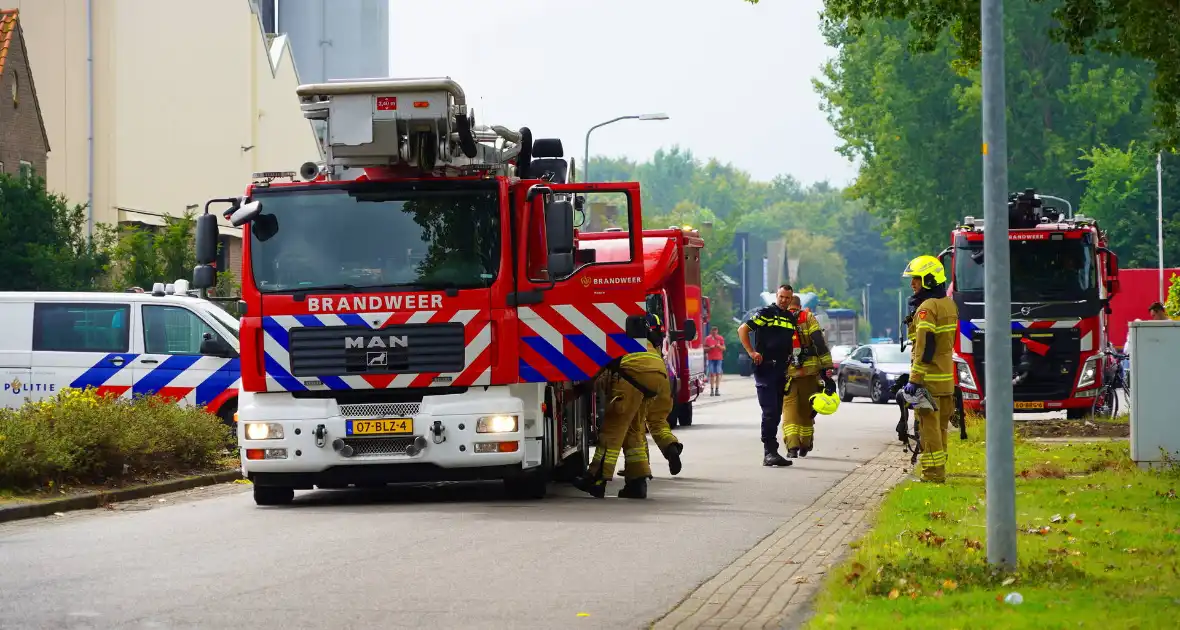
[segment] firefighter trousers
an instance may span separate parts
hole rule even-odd
[[[782,411],[783,415],[782,433],[785,446],[789,449],[798,449],[813,450],[814,442],[814,419],[812,411],[811,396],[822,390],[818,375],[788,377]]]
[[[652,477],[645,429],[650,425],[653,437],[662,452],[677,441],[666,419],[672,407],[670,384],[666,375],[658,371],[627,371],[628,375],[656,395],[648,400],[636,387],[617,375],[612,375],[610,382],[609,400],[593,457],[588,470],[589,476],[608,480],[612,479],[621,451],[625,457],[624,478]]]
[[[915,409],[921,445],[920,461],[922,470],[921,475],[923,480],[942,483],[946,481],[946,474],[948,431],[950,420],[955,410],[954,395],[942,395],[933,397],[938,409]]]

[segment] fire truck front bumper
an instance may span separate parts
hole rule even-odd
[[[493,480],[514,476],[541,464],[541,438],[525,437],[528,429],[521,399],[511,396],[507,388],[490,388],[486,391],[448,396],[427,397],[419,404],[381,403],[339,406],[333,399],[296,399],[285,393],[243,393],[239,402],[237,430],[243,474],[257,485],[274,485],[304,489],[354,484],[441,481]]]
[[[1016,399],[1013,404],[1013,412],[1018,413],[1039,413],[1061,411],[1073,409],[1090,409],[1093,405],[1094,397],[1098,389],[1079,390],[1073,397],[1065,399],[1049,400],[1022,400]],[[986,408],[986,403],[978,391],[963,389],[963,400],[964,410],[976,413],[983,413]]]

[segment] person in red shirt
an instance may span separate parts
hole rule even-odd
[[[711,387],[711,396],[719,396],[724,354],[726,349],[725,340],[717,327],[713,327],[711,333],[705,340],[704,345],[707,363],[706,368]]]

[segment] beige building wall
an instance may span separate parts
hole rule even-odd
[[[51,150],[46,174],[49,187],[75,203],[85,203],[89,192],[87,57],[87,5],[93,9],[94,107],[94,222],[128,221],[162,223],[161,215],[181,215],[189,205],[202,207],[209,198],[242,195],[252,172],[268,170],[297,170],[302,162],[318,160],[320,154],[310,122],[302,117],[295,91],[298,79],[286,37],[267,38],[249,0],[0,0],[0,5],[19,7]],[[224,234],[238,233],[226,224]]]

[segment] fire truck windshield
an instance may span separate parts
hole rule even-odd
[[[255,285],[264,293],[312,290],[319,288],[385,288],[411,290],[487,287],[495,279],[500,263],[500,224],[497,189],[484,184],[459,187],[452,181],[445,186],[356,183],[343,186],[256,190],[252,198],[261,202],[262,212],[250,226],[249,259]]]
[[[1093,248],[1080,240],[1010,240],[1011,293],[1013,302],[1076,301],[1092,299],[1097,296],[1097,281]],[[982,242],[958,245],[954,259],[954,288],[956,292],[982,294],[984,283],[984,260],[982,256]]]

